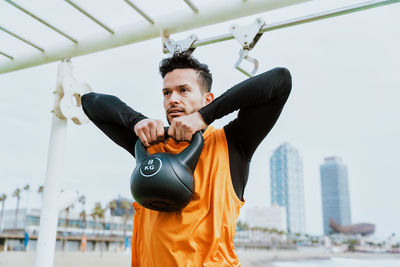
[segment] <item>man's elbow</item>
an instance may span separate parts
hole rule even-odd
[[[288,97],[291,91],[292,87],[292,77],[290,72],[287,68],[283,67],[278,67],[273,70],[275,71],[279,81],[280,89],[279,95],[282,97]]]
[[[86,106],[91,104],[90,103],[94,102],[96,97],[96,93],[92,92],[88,92],[90,93],[87,93],[81,96],[81,97],[82,106]]]
[[[90,118],[90,112],[91,108],[95,106],[95,103],[97,98],[97,94],[93,92],[89,92],[81,96],[81,100],[82,108],[86,115]]]

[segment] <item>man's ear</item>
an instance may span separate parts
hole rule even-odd
[[[210,103],[214,100],[214,94],[210,92],[209,92],[204,95],[206,103],[206,105]]]

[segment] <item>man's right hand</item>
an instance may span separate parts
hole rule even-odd
[[[158,144],[159,143],[165,141],[165,134],[164,125],[162,121],[161,120],[151,119],[144,119],[140,121],[134,126],[134,131],[135,133],[139,138],[145,147],[149,147],[152,145]]]

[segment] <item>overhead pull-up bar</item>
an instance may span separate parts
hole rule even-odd
[[[191,38],[190,46],[185,48],[194,51],[197,47],[233,39],[237,39],[243,48],[239,52],[239,58],[235,64],[235,68],[244,74],[250,77],[255,74],[258,68],[258,60],[249,56],[249,52],[264,32],[270,31],[282,28],[303,24],[315,21],[343,15],[399,2],[400,0],[375,0],[367,2],[361,3],[350,6],[314,14],[267,25],[259,17],[253,24],[242,26],[235,24],[231,26],[230,33],[220,35],[209,38],[198,40]],[[188,44],[187,39],[177,41],[170,39],[163,40],[164,44],[164,52],[172,53],[176,50],[186,46],[178,45],[181,44]],[[241,64],[244,60],[248,61],[255,67],[250,72],[242,68]]]
[[[113,48],[160,37],[161,33],[170,34],[181,32],[238,18],[285,7],[309,1],[311,0],[258,0],[244,1],[220,0],[212,3],[207,3],[197,8],[202,11],[194,14],[192,10],[184,9],[155,18],[155,24],[149,24],[148,21],[142,21],[121,27],[115,34],[107,35],[98,35],[93,37],[80,39],[78,44],[74,45],[64,45],[58,46],[46,50],[45,54],[31,54],[21,57],[17,57],[12,61],[0,64],[0,73],[4,73],[61,60],[64,58],[71,58]]]
[[[2,56],[9,58],[10,60],[14,60],[14,58],[12,56],[0,51],[0,55],[4,55]]]
[[[155,23],[154,19],[153,19],[148,15],[140,8],[136,4],[129,0],[123,0],[137,12],[145,19],[151,24],[154,24]]]
[[[191,8],[194,13],[198,13],[199,11],[199,9],[195,6],[193,2],[190,1],[192,0],[184,0],[185,3]]]
[[[97,19],[95,17],[85,10],[80,6],[71,0],[64,0],[68,3],[83,14],[100,26],[107,31],[112,34],[114,34],[114,31],[109,27],[104,24],[104,23]]]
[[[67,34],[60,30],[43,19],[39,17],[32,12],[25,8],[10,0],[3,0],[6,2],[10,4],[26,14],[30,16],[43,24],[51,29],[55,31],[69,40],[76,44],[78,43],[78,41]]]
[[[37,45],[18,35],[12,32],[1,26],[0,25],[0,30],[1,30],[6,33],[10,35],[27,44],[40,51],[41,52],[45,52],[45,50]]]
[[[331,10],[297,18],[274,23],[268,24],[261,28],[260,33],[262,33],[287,27],[294,26],[311,22],[343,15],[357,12],[369,9],[387,5],[395,3],[400,2],[400,0],[375,0],[371,1],[365,2],[345,7]],[[234,39],[234,34],[230,33],[220,35],[216,36],[199,40],[193,43],[192,48],[196,48],[202,46],[224,41],[230,40]]]

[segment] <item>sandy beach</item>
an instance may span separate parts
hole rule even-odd
[[[241,263],[243,267],[273,267],[273,261],[292,261],[312,259],[327,259],[333,256],[336,257],[367,258],[396,258],[400,260],[400,255],[376,254],[354,253],[350,253],[332,254],[320,252],[288,251],[249,250],[239,249],[237,252],[240,258]],[[98,252],[80,253],[82,252],[57,252],[55,256],[55,262],[54,267],[85,267],[89,266],[104,267],[112,266],[115,267],[126,267],[130,266],[130,257],[129,253],[103,253],[102,255]],[[0,255],[0,267],[13,267],[17,266],[34,267],[35,254],[32,252],[2,252]]]

